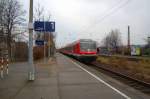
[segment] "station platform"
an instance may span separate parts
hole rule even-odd
[[[149,96],[142,96],[145,98],[141,98],[141,96],[138,96],[132,97],[132,95],[128,95],[129,92],[125,93],[119,90],[92,73],[88,71],[77,63],[67,57],[63,55],[58,53],[57,55],[56,53],[56,60],[52,62],[43,63],[41,62],[35,64],[36,70],[36,77],[35,81],[30,82],[27,80],[28,64],[26,63],[14,63],[9,66],[10,68],[10,72],[8,76],[5,76],[5,78],[0,80],[0,99],[150,99]]]

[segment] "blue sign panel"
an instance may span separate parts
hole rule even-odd
[[[44,40],[35,40],[35,44],[38,45],[44,45]]]
[[[49,22],[39,21],[35,21],[34,26],[34,30],[40,32],[55,32],[55,22]]]
[[[48,32],[55,32],[55,22],[45,22],[45,31]]]
[[[44,22],[39,21],[35,21],[34,26],[34,30],[36,31],[43,32],[44,30]]]

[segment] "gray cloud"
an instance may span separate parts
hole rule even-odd
[[[150,22],[150,15],[149,11],[150,7],[150,0],[130,0],[128,4],[123,6],[122,8],[117,9],[113,11],[118,6],[129,0],[126,0],[35,0],[35,4],[39,1],[41,5],[43,5],[44,6],[46,10],[50,11],[52,15],[52,20],[56,20],[57,40],[57,44],[58,46],[67,44],[68,43],[80,38],[89,38],[101,41],[108,32],[112,29],[119,29],[122,34],[122,36],[124,44],[126,44],[127,34],[127,26],[130,25],[131,27],[131,43],[134,44],[143,44],[145,43],[143,39],[150,35],[150,28],[149,30]],[[25,6],[26,9],[28,9],[28,0],[24,0],[20,1],[23,2]],[[108,16],[107,17],[103,19],[104,16]]]

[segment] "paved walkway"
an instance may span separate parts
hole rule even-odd
[[[36,80],[30,83],[27,79],[28,64],[26,63],[18,63],[12,64],[8,67],[10,67],[10,72],[8,77],[6,77],[2,80],[0,80],[0,99],[127,99],[130,97],[126,97],[121,94],[120,93],[115,91],[98,80],[74,64],[67,58],[62,55],[58,54],[56,56],[56,62],[54,61],[50,64],[51,63],[44,64],[40,63],[36,64]]]

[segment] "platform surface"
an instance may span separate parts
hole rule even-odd
[[[36,67],[36,80],[30,83],[27,79],[28,64],[26,63],[18,63],[12,64],[9,66],[10,70],[10,72],[8,76],[6,76],[6,74],[4,79],[0,80],[0,99],[130,99],[130,98],[134,99],[134,98],[129,96],[128,94],[124,93],[116,88],[105,82],[100,78],[91,74],[85,70],[81,68],[79,64],[75,63],[70,59],[60,54],[56,54],[56,61],[50,64],[38,64],[34,67]],[[138,99],[137,96],[135,99]],[[148,96],[147,99],[149,99]]]

